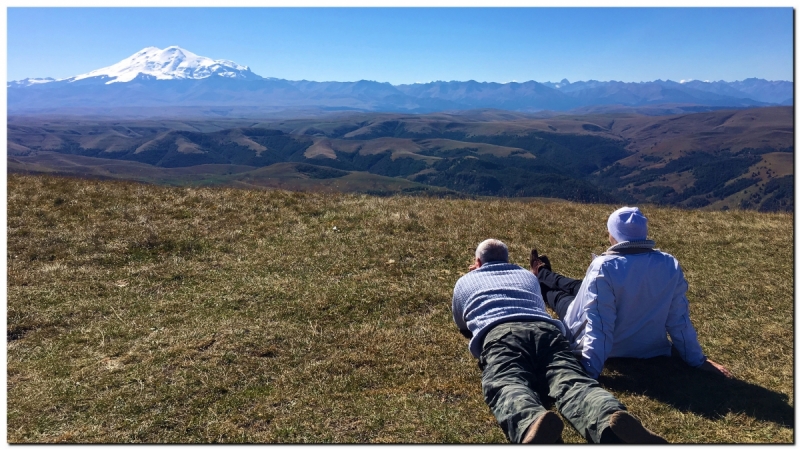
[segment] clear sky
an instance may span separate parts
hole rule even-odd
[[[37,77],[65,78],[111,65],[148,46],[164,48],[173,44],[211,59],[227,59],[250,67],[257,75],[295,80],[334,81],[372,80],[397,84],[443,80],[509,81],[612,80],[631,82],[659,80],[740,80],[752,77],[774,80],[793,80],[793,11],[791,7],[767,8],[358,8],[36,8],[10,7],[7,11],[7,75],[9,80]]]

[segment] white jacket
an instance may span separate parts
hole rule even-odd
[[[690,320],[686,293],[688,286],[678,262],[672,255],[652,249],[654,241],[636,241],[617,244],[602,255],[594,259],[588,269],[579,291],[563,319],[573,349],[592,378],[598,377],[607,358],[612,357],[647,358],[671,354],[673,344],[686,363],[693,367],[701,366],[706,359],[700,347],[695,330]],[[641,253],[624,254],[632,248],[638,248]]]

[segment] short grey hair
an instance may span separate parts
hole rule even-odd
[[[499,240],[495,239],[486,239],[477,246],[475,256],[480,259],[481,263],[485,263],[497,261],[508,262],[508,248],[506,244]]]

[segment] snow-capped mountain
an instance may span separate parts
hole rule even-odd
[[[207,57],[197,55],[189,51],[176,46],[171,46],[162,50],[156,47],[148,47],[115,64],[66,79],[68,81],[76,81],[89,78],[100,77],[107,77],[111,79],[104,84],[120,82],[129,82],[143,74],[159,80],[186,79],[202,79],[215,75],[228,78],[257,79],[261,77],[251,72],[248,66],[240,65],[228,60],[213,60]]]

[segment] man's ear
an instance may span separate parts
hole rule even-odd
[[[482,262],[479,257],[476,256],[475,259],[475,264],[478,268],[482,266]]]

